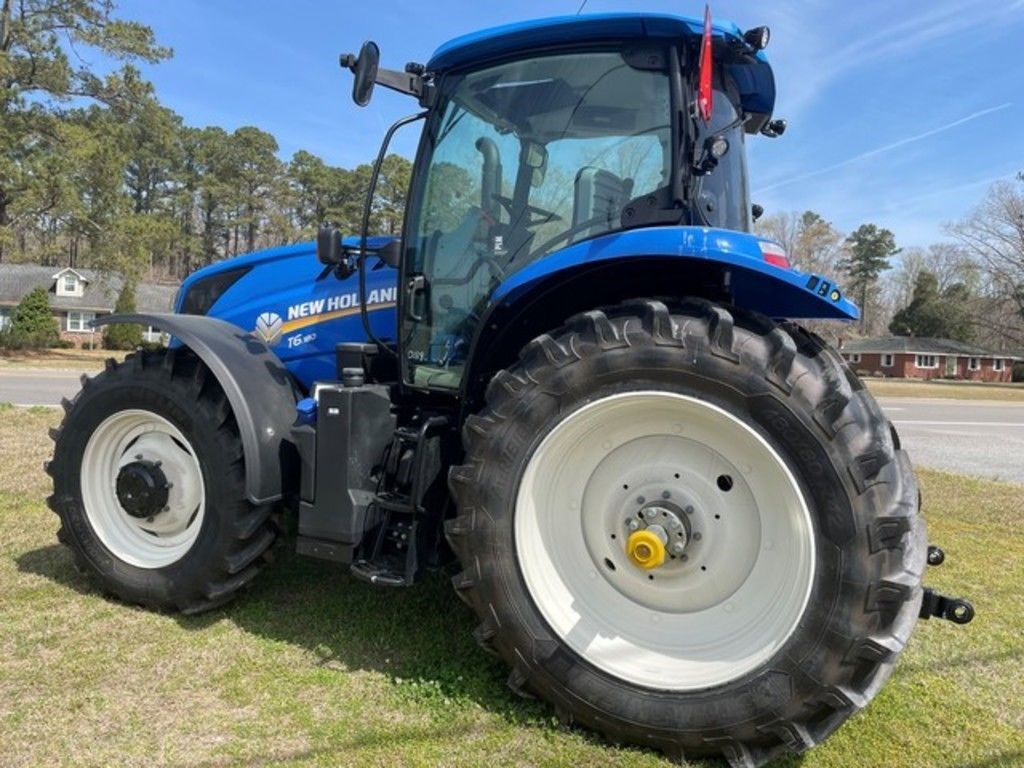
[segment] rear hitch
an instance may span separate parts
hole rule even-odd
[[[926,619],[933,617],[945,619],[958,624],[967,624],[974,618],[975,612],[973,607],[969,601],[959,598],[944,596],[929,588],[924,588],[924,594],[919,614],[919,618]]]
[[[965,599],[945,596],[925,586],[919,617],[923,619],[929,619],[933,617],[945,619],[958,624],[967,624],[974,618],[975,612],[971,603]],[[940,547],[929,544],[927,558],[928,566],[940,566],[945,561],[945,553]]]

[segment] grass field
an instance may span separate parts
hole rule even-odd
[[[40,368],[89,372],[102,370],[106,358],[114,357],[120,360],[128,353],[124,352],[98,349],[93,350],[83,349],[47,349],[43,350],[0,350],[0,372],[7,369],[31,368],[36,369]]]
[[[912,380],[864,378],[869,390],[876,396],[895,397],[963,399],[972,400],[995,400],[1015,402],[1024,402],[1024,384],[979,384],[959,382],[953,383],[916,381]]]
[[[353,581],[338,566],[296,558],[285,549],[252,589],[231,607],[195,618],[159,615],[106,600],[72,567],[69,553],[55,543],[56,519],[44,505],[50,486],[40,467],[51,446],[44,433],[59,417],[52,410],[0,407],[0,766],[429,766],[666,766],[657,753],[607,746],[599,738],[557,726],[547,706],[518,699],[506,690],[503,665],[479,651],[469,635],[474,621],[441,575],[410,591],[387,591]],[[972,598],[979,614],[968,628],[932,620],[919,626],[894,677],[870,707],[807,757],[782,764],[818,767],[1024,766],[1024,505],[1021,487],[923,471],[921,475],[932,540],[946,547],[947,564],[928,573],[929,583]]]

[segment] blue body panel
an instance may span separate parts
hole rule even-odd
[[[248,254],[201,269],[184,280],[176,308],[179,312],[184,296],[195,282],[220,272],[246,266],[251,269],[220,296],[207,313],[262,337],[302,386],[308,389],[314,381],[336,378],[335,345],[341,342],[366,340],[359,313],[357,273],[341,281],[334,274],[318,281],[323,268],[316,257],[314,243],[302,243]],[[597,237],[552,253],[511,276],[496,288],[491,303],[511,303],[549,276],[591,263],[657,257],[720,263],[729,268],[735,304],[773,317],[801,318],[858,319],[858,308],[839,293],[831,280],[766,263],[760,245],[769,242],[750,234],[727,230],[678,226],[643,228]],[[371,256],[368,260],[367,290],[372,328],[379,337],[393,340],[396,330],[397,272]],[[370,238],[370,247],[378,247],[394,238]],[[351,237],[344,242],[352,248],[358,241]]]
[[[332,274],[317,282],[324,266],[317,260],[314,243],[302,243],[256,252],[214,264],[190,275],[183,283],[175,310],[179,311],[188,288],[197,281],[221,271],[247,266],[252,269],[223,293],[206,313],[261,336],[301,384],[307,388],[316,380],[336,379],[335,344],[344,341],[362,341],[366,339],[359,312],[357,272],[342,281]],[[371,256],[367,260],[367,294],[372,328],[379,337],[393,340],[396,330],[397,271]],[[394,237],[368,239],[368,250],[376,249]],[[278,333],[273,322],[263,324],[261,333],[257,323],[262,315],[272,322],[274,315],[281,320]],[[358,238],[345,238],[344,245],[358,248]]]
[[[833,282],[821,277],[779,267],[765,261],[760,244],[773,242],[745,232],[690,226],[667,226],[635,229],[594,238],[552,253],[517,272],[496,288],[492,301],[515,301],[517,296],[550,275],[588,263],[644,257],[660,256],[720,263],[730,268],[734,304],[772,317],[805,318],[858,319],[860,310],[837,290]],[[671,294],[671,287],[666,285],[666,293]]]
[[[551,49],[584,41],[597,43],[630,40],[680,40],[702,35],[703,21],[695,18],[672,15],[633,13],[606,13],[577,16],[566,16],[520,22],[484,30],[453,39],[436,50],[427,64],[427,70],[438,72],[454,69],[526,50]],[[775,99],[774,75],[763,51],[757,51],[750,63],[729,64],[729,70],[740,92],[741,102],[746,112],[767,116],[772,115]],[[712,35],[729,43],[745,46],[740,28],[731,22],[717,21],[712,24]]]

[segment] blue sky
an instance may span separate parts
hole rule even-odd
[[[756,138],[749,143],[753,198],[770,212],[815,209],[846,232],[869,220],[894,230],[901,246],[925,245],[942,238],[943,223],[960,217],[980,201],[988,185],[1024,169],[1024,0],[751,1],[724,0],[712,3],[712,15],[749,27],[767,23],[773,30],[768,53],[775,68],[778,92],[776,115],[789,120],[789,130],[781,139]],[[520,0],[516,2],[307,0],[120,0],[120,15],[152,25],[160,42],[175,49],[174,59],[143,69],[163,101],[192,125],[259,126],[277,136],[285,160],[298,148],[315,152],[331,163],[350,166],[372,159],[386,125],[414,108],[413,101],[379,88],[369,107],[360,110],[349,101],[350,76],[337,67],[337,55],[373,38],[381,45],[383,65],[399,68],[408,60],[425,61],[437,46],[454,36],[496,24],[575,12],[580,0]],[[639,10],[700,15],[704,6],[697,2],[587,0],[585,12]],[[410,156],[415,146],[414,127],[395,140],[397,150]]]

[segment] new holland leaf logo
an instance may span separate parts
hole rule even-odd
[[[259,315],[256,322],[255,332],[266,344],[271,346],[278,341],[282,333],[283,324],[282,319],[279,315],[273,312],[264,312]]]

